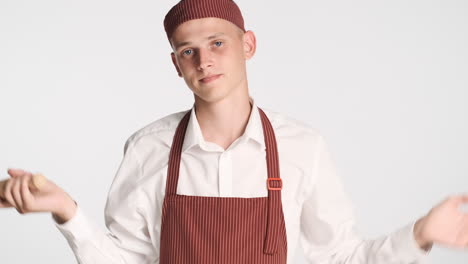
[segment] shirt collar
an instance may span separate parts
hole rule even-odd
[[[252,106],[252,109],[244,133],[239,140],[243,142],[251,139],[259,144],[263,147],[265,147],[264,137],[263,132],[260,115],[259,111],[254,99],[250,95],[249,100]],[[197,145],[201,147],[202,149],[206,149],[207,143],[204,139],[196,116],[195,111],[195,103],[191,110],[191,114],[187,128],[182,149],[183,152]]]

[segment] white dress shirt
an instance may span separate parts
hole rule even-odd
[[[288,251],[287,264],[293,264],[296,247],[301,246],[305,256],[310,263],[422,263],[428,253],[418,247],[413,235],[414,221],[388,235],[372,240],[363,239],[354,232],[353,205],[344,190],[323,137],[318,130],[285,115],[262,108],[272,124],[276,137],[279,156],[280,176],[283,182],[282,200],[287,236]],[[135,132],[125,143],[123,159],[110,189],[105,209],[106,231],[100,229],[88,218],[79,204],[75,216],[64,224],[55,224],[66,238],[80,264],[126,263],[139,264],[159,263],[161,213],[165,190],[169,153],[176,127],[186,111],[181,111],[162,118]],[[214,143],[205,141],[194,110],[192,112],[184,140],[177,194],[200,196],[231,197],[267,197],[266,181],[267,177],[264,137],[259,113],[254,100],[250,97],[252,109],[244,134],[225,149]]]

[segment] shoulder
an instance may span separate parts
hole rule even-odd
[[[289,138],[301,141],[303,142],[306,141],[316,142],[322,138],[322,132],[316,127],[298,119],[292,117],[283,113],[278,112],[267,108],[260,108],[264,111],[271,123],[277,138]]]
[[[132,134],[127,140],[125,144],[124,151],[131,145],[137,145],[148,143],[155,143],[164,145],[170,147],[176,129],[179,123],[183,117],[190,109],[185,110],[167,115],[152,122],[139,129]]]

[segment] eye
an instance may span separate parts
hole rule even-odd
[[[183,55],[191,55],[193,51],[190,49],[185,50],[183,51]]]
[[[215,46],[219,47],[222,46],[223,42],[221,41],[216,41],[215,44]]]

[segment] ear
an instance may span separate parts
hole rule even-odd
[[[182,75],[177,63],[177,60],[176,60],[174,52],[171,52],[171,55],[172,61],[175,67],[179,77],[182,77]]]
[[[254,33],[250,30],[249,30],[245,32],[243,37],[244,51],[244,55],[246,60],[248,60],[252,57],[254,56],[256,49],[256,38]]]

